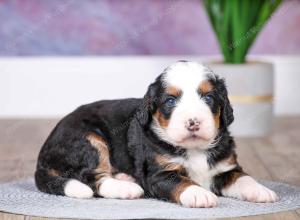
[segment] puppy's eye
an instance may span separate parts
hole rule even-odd
[[[213,102],[213,98],[210,96],[207,95],[201,98],[208,104],[211,104]]]
[[[176,105],[177,101],[174,97],[170,97],[166,99],[165,103],[168,107],[172,107]]]

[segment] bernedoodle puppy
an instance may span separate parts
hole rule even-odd
[[[274,202],[279,199],[275,193],[257,182],[243,171],[237,160],[234,140],[227,128],[233,121],[233,111],[227,96],[227,92],[224,80],[213,74],[211,70],[201,64],[185,61],[179,61],[165,69],[148,88],[146,95],[141,99],[104,100],[81,106],[61,120],[53,130],[40,151],[35,178],[38,189],[47,193],[78,198],[90,198],[94,196],[119,199],[135,199],[143,196],[165,200],[180,204],[187,207],[217,207],[218,196],[225,196],[253,202]]]

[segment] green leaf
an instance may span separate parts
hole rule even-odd
[[[244,63],[246,55],[261,30],[271,16],[283,0],[203,0],[203,4],[207,12],[210,21],[217,38],[224,57],[225,62],[230,63]]]

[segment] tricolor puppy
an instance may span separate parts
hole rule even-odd
[[[79,107],[60,121],[46,141],[40,152],[35,177],[37,187],[42,191],[48,193],[78,198],[90,198],[94,196],[122,199],[133,199],[145,196],[174,202],[187,207],[215,207],[218,202],[217,196],[226,196],[254,202],[275,202],[278,198],[275,193],[257,182],[251,177],[246,174],[238,164],[234,141],[227,129],[233,120],[233,112],[227,96],[227,92],[224,80],[213,74],[209,69],[198,63],[183,61],[179,61],[169,67],[150,85],[146,94],[143,99],[128,99],[97,102]]]

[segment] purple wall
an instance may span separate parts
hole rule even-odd
[[[166,55],[176,55],[180,54],[193,55],[219,54],[219,50],[216,40],[201,4],[201,0],[94,0],[0,0],[0,56],[18,55],[112,55],[116,54],[123,55]],[[293,0],[285,2],[272,18],[260,35],[251,52],[255,54],[300,54],[300,1]]]

